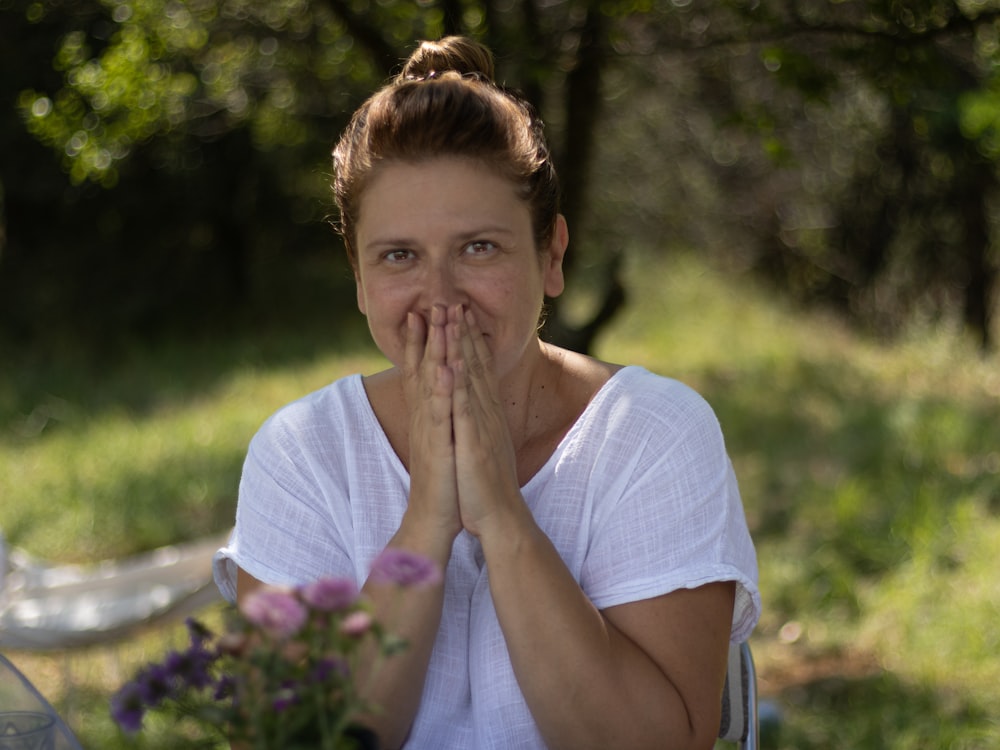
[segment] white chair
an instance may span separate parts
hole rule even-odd
[[[730,643],[726,681],[722,698],[722,717],[719,734],[721,740],[734,743],[742,750],[759,750],[759,728],[757,682],[755,666],[748,642]]]
[[[21,550],[5,546],[0,532],[0,648],[32,650],[62,649],[117,641],[155,621],[181,618],[219,600],[220,596],[212,578],[212,556],[228,534],[166,547],[124,558],[83,565],[56,564],[30,556]]]
[[[42,748],[46,750],[83,750],[77,738],[48,702],[22,673],[5,657],[0,653],[0,741],[4,747],[17,748]]]

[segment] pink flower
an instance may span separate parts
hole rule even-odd
[[[301,598],[308,605],[314,609],[327,612],[333,612],[349,608],[358,598],[358,590],[353,581],[345,578],[326,577],[305,585],[300,591]]]
[[[305,606],[290,592],[272,587],[263,587],[252,592],[240,607],[247,620],[259,627],[270,636],[277,639],[287,639],[299,632],[307,620],[308,612]]]
[[[438,584],[441,580],[441,572],[438,565],[428,557],[402,549],[392,548],[387,548],[375,558],[369,578],[377,583],[391,583],[403,586],[420,586]]]
[[[358,637],[362,636],[370,630],[373,624],[373,619],[370,613],[363,610],[358,610],[347,615],[340,624],[340,631],[345,635],[352,637]]]

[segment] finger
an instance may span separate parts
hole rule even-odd
[[[440,325],[435,325],[433,311],[429,320],[415,313],[411,313],[419,322],[418,330],[423,336],[414,336],[409,346],[408,355],[413,363],[409,372],[410,380],[409,393],[415,401],[420,399],[425,400],[431,398],[436,385],[436,368],[443,362],[444,342]]]
[[[482,399],[488,395],[488,391],[481,381],[484,376],[483,366],[478,357],[465,321],[465,312],[461,304],[449,309],[448,342],[449,350],[448,363],[454,370],[456,388],[463,388],[462,392],[456,404],[456,414],[465,417],[482,416]]]
[[[406,321],[406,335],[404,345],[404,355],[403,370],[407,391],[412,396],[418,384],[421,364],[427,342],[427,325],[422,316],[409,311]]]
[[[505,422],[497,399],[493,397],[489,382],[492,378],[478,357],[475,348],[470,339],[470,333],[465,323],[464,311],[459,307],[450,326],[449,344],[458,354],[449,359],[449,364],[454,373],[453,416],[456,438],[456,443],[468,448],[482,444],[493,444],[497,438],[496,425]]]
[[[492,366],[493,360],[492,353],[480,328],[474,314],[471,309],[464,311],[463,321],[468,334],[467,337],[471,343],[476,357],[483,365],[488,372],[492,372]]]
[[[463,360],[459,360],[450,366],[449,370],[453,373],[452,404],[452,414],[455,443],[467,446],[474,437],[479,438],[474,433],[476,429],[477,423],[473,416],[475,408],[471,391],[467,368]]]
[[[404,361],[408,369],[416,369],[423,355],[423,351],[426,345],[427,325],[423,317],[413,312],[408,312],[406,320],[406,335],[404,349]]]
[[[435,372],[430,409],[431,425],[435,433],[430,437],[440,446],[446,446],[450,448],[453,444],[453,428],[452,424],[454,388],[456,379],[451,368],[444,364],[440,364],[435,367]]]
[[[445,309],[436,305],[431,311],[428,333],[424,355],[425,360],[434,370],[438,365],[446,363],[447,350],[446,335],[447,315]]]
[[[452,446],[452,398],[455,378],[447,362],[448,352],[447,329],[448,318],[446,309],[436,305],[432,310],[424,359],[431,398],[430,408],[432,423],[435,433],[433,439],[440,445]]]
[[[498,388],[493,367],[492,353],[471,310],[462,310],[461,315],[461,332],[462,357],[466,364],[470,385],[476,397],[484,404],[499,403]]]
[[[454,536],[461,530],[461,522],[455,471],[455,455],[452,422],[452,395],[453,373],[447,365],[440,364],[430,367],[424,366],[421,370],[430,374],[428,398],[420,400],[411,414],[411,425],[408,468],[410,476],[410,487],[406,515],[412,529],[416,523],[422,538],[439,539],[439,532],[444,534],[449,549]]]
[[[447,334],[446,338],[447,342],[447,353],[446,360],[449,366],[453,367],[463,359],[462,342],[462,318],[461,305],[452,307],[448,311]]]
[[[444,334],[440,326],[430,326],[427,338],[426,354],[421,361],[417,397],[410,405],[410,466],[411,478],[417,482],[416,486],[436,488],[432,494],[439,495],[441,500],[453,492],[454,479],[453,472],[454,450],[452,420],[454,376],[450,368],[443,362],[433,362],[434,351],[443,347],[442,338]]]

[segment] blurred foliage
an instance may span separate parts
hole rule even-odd
[[[350,279],[326,224],[328,149],[352,110],[397,67],[416,39],[458,32],[479,36],[497,51],[500,79],[525,91],[548,121],[565,188],[564,205],[574,235],[570,272],[582,278],[586,303],[554,308],[550,335],[584,350],[628,296],[618,276],[622,257],[641,247],[700,247],[724,264],[760,274],[800,302],[823,303],[881,333],[895,333],[916,318],[957,318],[989,345],[997,306],[997,159],[1000,154],[1000,4],[995,0],[887,0],[687,3],[674,0],[514,0],[226,0],[0,0],[0,101],[12,116],[1,121],[0,329],[15,341],[101,339],[259,320],[301,297],[351,298]]]
[[[60,39],[52,65],[63,74],[64,84],[53,99],[30,88],[20,92],[18,105],[29,131],[61,153],[73,183],[91,180],[110,186],[118,181],[118,165],[139,145],[156,136],[187,137],[183,152],[176,143],[162,156],[167,159],[191,158],[190,151],[225,133],[247,129],[255,151],[271,151],[333,137],[322,121],[342,119],[350,104],[370,88],[383,72],[373,66],[369,56],[355,53],[353,38],[325,4],[298,1],[228,3],[101,0],[88,30],[71,30]],[[377,20],[383,34],[398,30],[400,45],[412,28],[412,13],[399,12]],[[195,166],[182,160],[168,164],[174,171]],[[35,23],[43,23],[49,10],[43,7]]]
[[[996,248],[997,183],[995,135],[990,127],[996,114],[997,4],[937,2],[901,3],[873,2],[683,5],[673,23],[651,30],[629,49],[631,68],[617,74],[619,107],[601,139],[609,144],[602,175],[624,158],[626,175],[603,190],[623,213],[637,194],[645,218],[644,243],[678,242],[707,251],[726,267],[753,270],[798,301],[824,304],[880,334],[896,334],[915,321],[951,319],[973,330],[985,347],[995,333],[1000,254]]]

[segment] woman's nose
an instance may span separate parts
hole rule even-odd
[[[453,268],[446,263],[432,265],[428,270],[424,282],[424,304],[429,309],[438,306],[449,307],[459,302],[463,302],[461,290]]]

